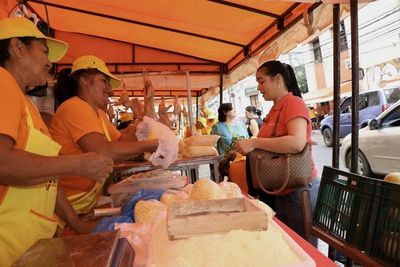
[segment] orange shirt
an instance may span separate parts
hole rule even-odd
[[[34,105],[30,100],[23,92],[12,75],[4,68],[0,67],[0,134],[6,135],[10,137],[14,140],[16,148],[23,149],[25,148],[28,138],[28,129],[26,108],[28,108],[32,118],[35,128],[42,131],[46,135],[50,136],[48,129],[42,120],[38,111]],[[3,194],[3,191],[6,187],[0,184],[0,200]]]
[[[272,108],[258,134],[258,138],[268,138],[272,136],[273,129],[277,121],[276,132],[276,137],[288,135],[288,131],[287,126],[289,122],[293,119],[301,117],[307,120],[307,142],[311,144],[311,125],[309,113],[307,107],[304,102],[300,97],[294,96],[290,91],[288,94],[275,104]],[[313,159],[311,154],[312,172],[312,176],[314,179],[317,175],[317,173]],[[277,123],[278,116],[279,114],[279,120]]]
[[[60,151],[60,155],[73,154],[82,154],[83,152],[77,143],[80,138],[90,133],[98,133],[105,136],[102,122],[99,117],[101,117],[107,128],[112,141],[118,140],[121,134],[109,121],[105,112],[101,109],[97,109],[98,115],[96,113],[88,103],[78,97],[74,97],[61,104],[53,117],[52,123],[50,128],[50,132],[54,140],[59,143],[62,147]],[[92,180],[87,178],[75,176],[61,179],[60,183],[63,188],[66,195],[69,196],[74,194],[89,191],[94,186],[95,182]]]

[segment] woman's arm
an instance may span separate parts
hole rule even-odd
[[[250,122],[249,126],[250,128],[251,134],[252,132],[252,137],[257,137],[259,130],[258,124],[255,119],[251,119]]]
[[[50,181],[64,176],[77,175],[87,177],[99,182],[104,181],[113,170],[113,162],[110,158],[94,153],[89,153],[78,155],[52,156],[51,157],[34,154],[20,149],[16,149],[12,138],[8,136],[0,134],[0,184],[7,185],[21,186],[26,185],[35,185]]]
[[[277,153],[296,153],[301,152],[304,148],[307,142],[307,119],[300,117],[291,120],[287,125],[288,135],[280,137],[272,138],[257,138],[247,139],[239,141],[237,148],[241,154],[247,154],[255,149],[260,149]]]
[[[129,159],[137,156],[145,152],[153,152],[157,150],[158,144],[158,140],[156,139],[141,141],[117,141],[107,142],[102,134],[98,133],[90,133],[80,138],[77,142],[81,149],[85,152],[96,152],[103,155],[107,156],[117,161],[121,161]]]
[[[59,185],[57,192],[57,198],[56,202],[55,213],[64,221],[76,232],[80,234],[91,233],[95,226],[89,223],[84,223],[78,216],[69,202],[60,186]]]
[[[119,137],[118,141],[138,141],[137,137],[136,136],[136,126],[135,124],[131,124],[126,128],[119,131],[121,134],[120,139]]]

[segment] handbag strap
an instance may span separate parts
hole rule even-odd
[[[279,111],[277,118],[275,122],[271,136],[272,137],[276,137],[276,133],[277,125],[278,124],[281,112],[283,110],[284,106],[283,104],[281,108]]]
[[[258,172],[255,172],[255,178],[258,182],[258,186],[259,186],[261,190],[268,194],[272,195],[276,195],[282,192],[287,186],[289,182],[290,168],[290,161],[289,159],[290,155],[286,155],[287,164],[285,176],[284,181],[281,187],[281,188],[278,189],[274,191],[270,191],[265,188],[264,187],[261,182],[258,176]],[[255,169],[258,170],[258,166],[260,159],[256,159],[255,164]]]

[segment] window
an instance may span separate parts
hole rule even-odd
[[[250,101],[251,105],[257,107],[259,106],[258,99],[258,95],[251,95],[250,97]]]
[[[390,126],[394,127],[396,126],[400,126],[400,107],[399,105],[391,111],[389,114],[382,119],[382,126],[385,127]]]
[[[341,21],[340,24],[339,40],[339,44],[340,52],[342,52],[348,50],[347,36],[346,35],[345,26],[343,21]]]
[[[393,104],[400,100],[400,88],[390,88],[392,89],[387,89],[383,90],[386,97],[388,103]]]
[[[344,99],[341,105],[340,106],[340,113],[346,113],[350,111],[351,109],[352,103],[352,99],[353,98],[349,97],[345,99]]]
[[[317,38],[310,43],[312,43],[312,47],[314,55],[315,62],[318,63],[322,63],[322,54],[319,39]]]

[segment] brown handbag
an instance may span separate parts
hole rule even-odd
[[[268,194],[275,195],[280,193],[286,188],[297,188],[306,185],[311,182],[312,175],[311,152],[310,144],[307,143],[302,152],[293,154],[283,154],[257,149],[247,155],[247,159],[249,160],[250,172],[252,179],[253,185],[256,189],[260,189]],[[276,137],[276,129],[280,114],[279,112],[277,120],[274,126],[273,132],[271,137]]]

